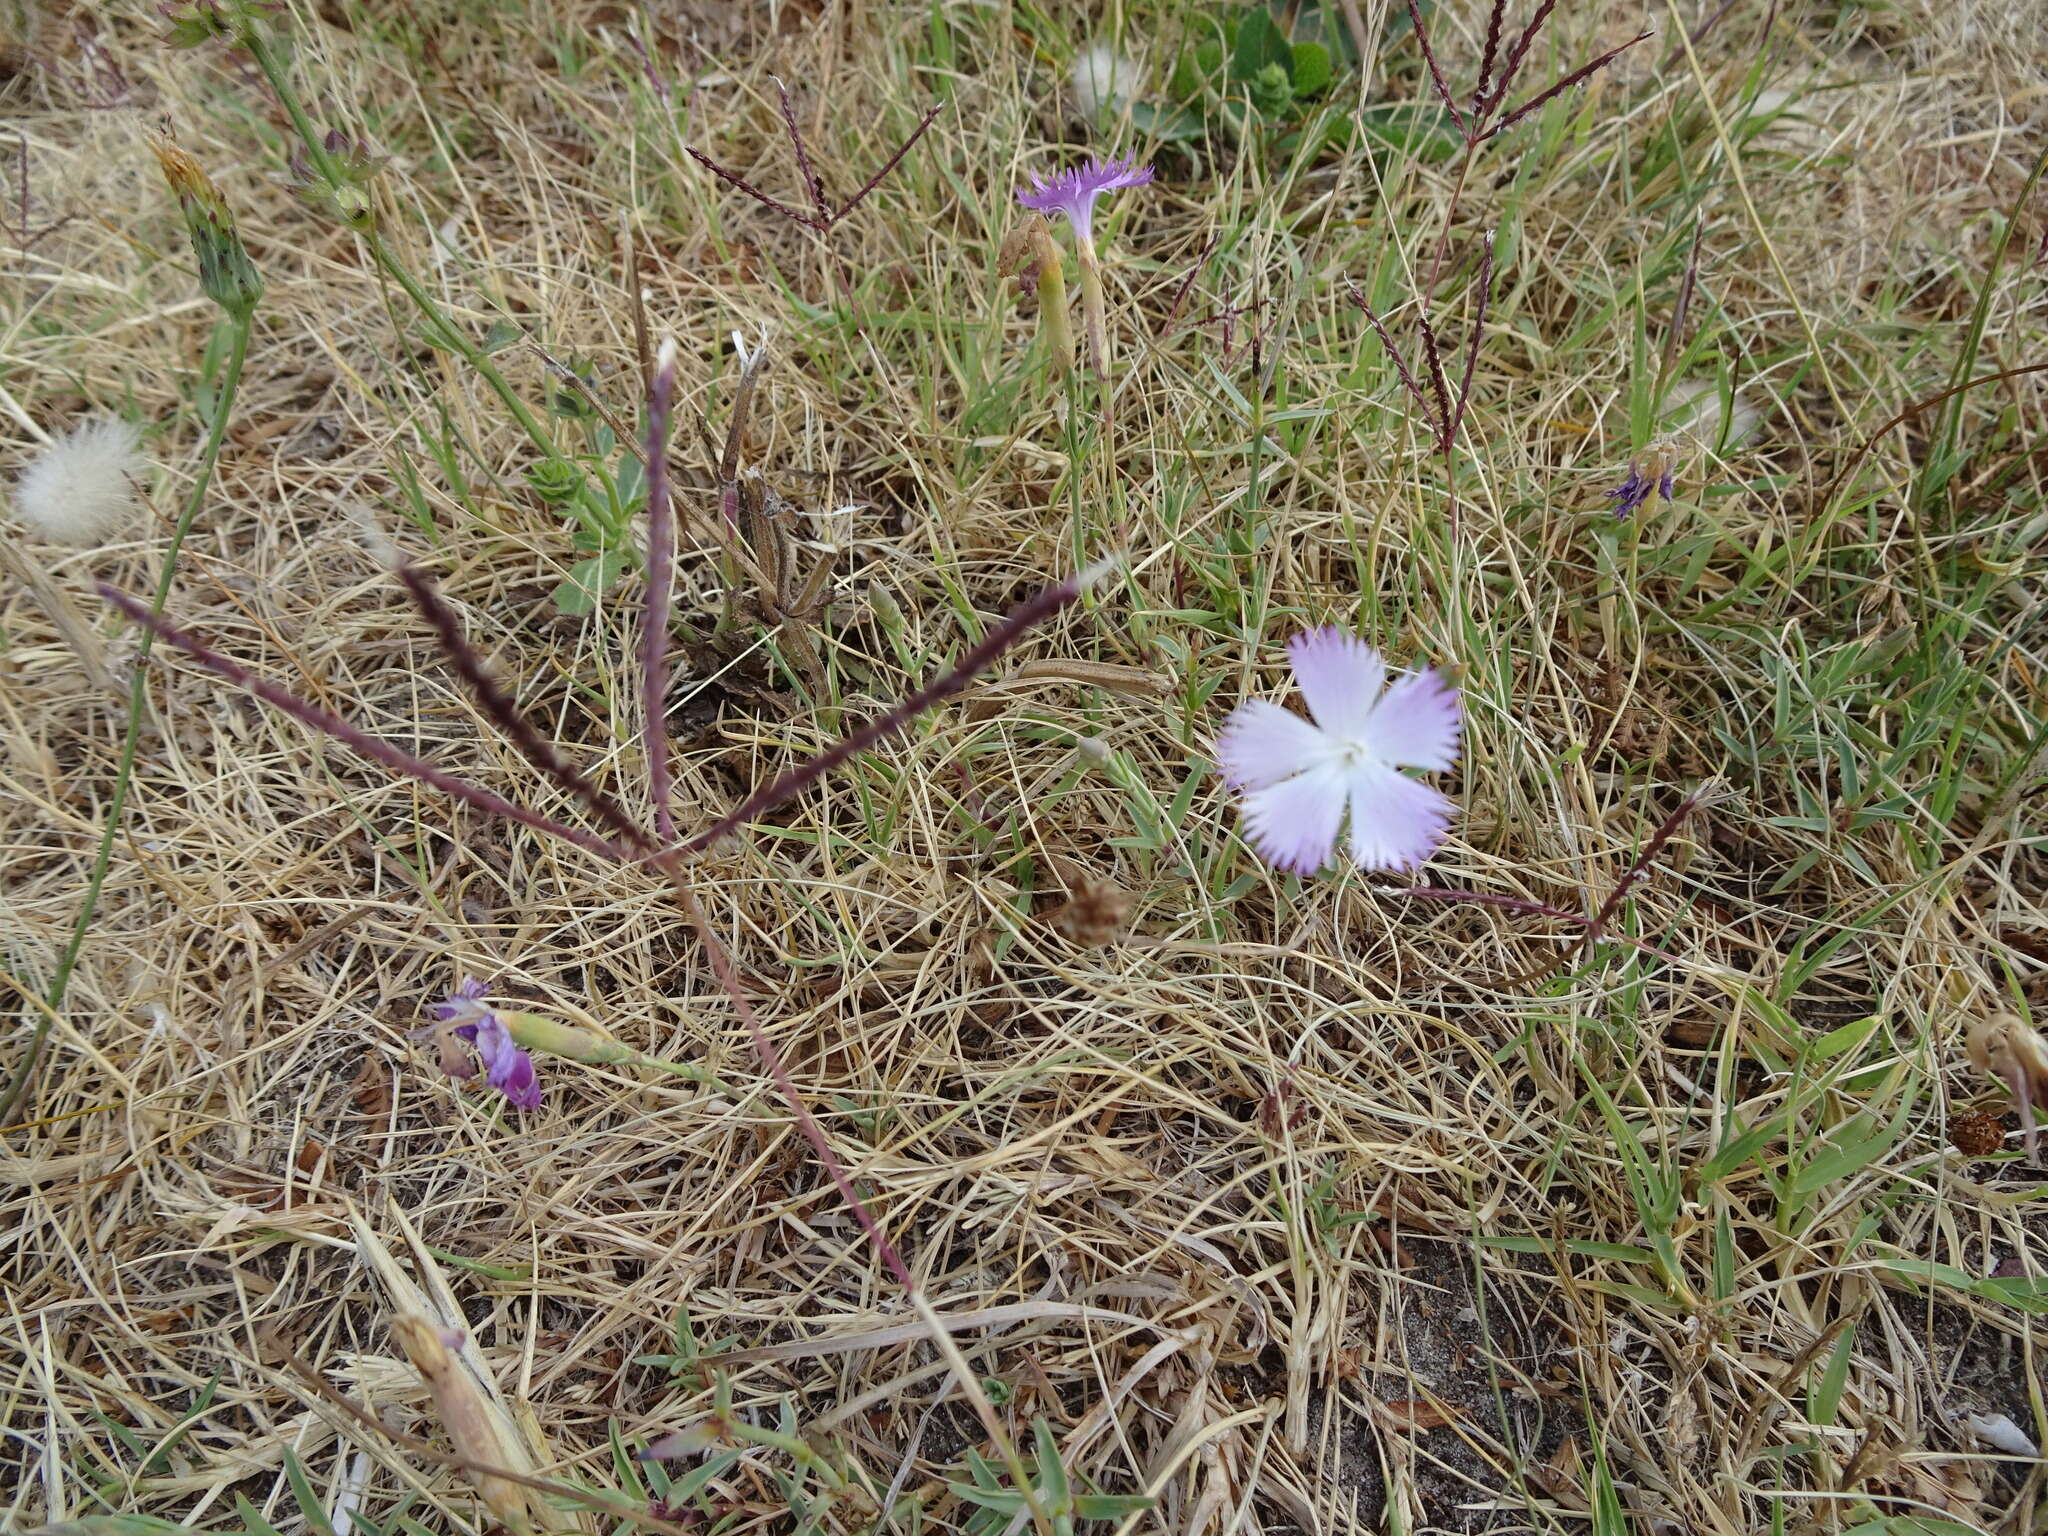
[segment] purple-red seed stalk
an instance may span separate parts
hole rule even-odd
[[[557,837],[623,863],[631,855],[610,841],[516,805],[486,789],[415,756],[340,717],[300,699],[283,688],[254,675],[171,622],[151,612],[146,605],[105,583],[97,584],[100,595],[165,642],[182,651],[217,676],[386,767],[484,811]]]
[[[822,184],[814,169],[786,93],[782,92],[782,114],[806,188],[819,212],[807,215],[766,193],[735,172],[727,169],[693,146],[684,145],[685,152],[720,180],[795,223],[822,236],[848,216],[891,173],[929,129],[945,105],[940,101],[927,110],[909,136],[868,180],[849,199],[834,210],[825,199]]]
[[[777,79],[776,84],[781,114],[792,143],[799,170],[809,192],[820,219],[825,225],[829,225],[833,217],[832,208],[825,194],[822,182],[813,166],[800,130],[789,94],[781,81]]]
[[[1401,380],[1424,414],[1425,418],[1433,418],[1432,404],[1409,368],[1405,357],[1395,346],[1381,319],[1356,283],[1347,278],[1346,282],[1353,300],[1365,316],[1394,364]]]
[[[1395,896],[1487,905],[1518,912],[1561,920],[1583,928],[1589,927],[1591,920],[1582,915],[1544,903],[1501,894],[1440,887],[1410,887],[1391,890],[1387,894]],[[1686,964],[1682,958],[1647,942],[1625,935],[1616,934],[1609,937],[1674,964]]]
[[[682,852],[698,852],[787,800],[854,755],[901,728],[927,709],[958,692],[1030,629],[1081,597],[1104,569],[1100,565],[1045,588],[1013,610],[953,668],[875,720],[805,762],[783,773],[716,823],[679,845]]]
[[[1592,919],[1577,949],[1596,941],[1604,934],[1606,923],[1630,890],[1645,881],[1649,867],[1682,823],[1714,794],[1714,787],[1710,784],[1700,786],[1685,796],[1653,833]],[[1569,960],[1571,951],[1564,958]]]
[[[682,856],[790,797],[853,754],[960,689],[1033,626],[1080,597],[1105,564],[1043,590],[1017,608],[953,669],[868,727],[773,782],[705,835],[653,855],[704,948],[715,977],[747,1027],[756,1055],[840,1194],[893,1278],[920,1306],[918,1289],[902,1258],[860,1198],[743,990],[730,954],[713,930],[683,870]],[[101,597],[215,675],[397,773],[497,816],[564,839],[623,864],[635,859],[629,848],[530,811],[409,753],[255,675],[113,586],[100,583]],[[635,848],[651,847],[653,839],[553,750],[491,679],[425,575],[401,564],[398,574],[428,619],[451,663],[522,752],[608,824],[615,825]],[[665,385],[650,403],[650,511],[657,483],[667,489],[663,438],[670,393]],[[666,671],[656,645],[643,650],[644,684]],[[665,357],[658,377],[672,374],[672,358]],[[646,633],[664,636],[665,621]]]
[[[1608,50],[1570,73],[1499,119],[1486,133],[1489,138],[1502,132],[1539,110],[1553,99],[1585,80],[1625,51],[1652,36],[1652,32],[1645,30],[1629,41]]]
[[[1490,232],[1484,239],[1479,295],[1456,405],[1445,434],[1445,451],[1448,452],[1457,439],[1468,404],[1478,355],[1483,335],[1493,279],[1494,235]]]
[[[454,612],[422,569],[402,562],[394,570],[433,629],[444,654],[485,711],[526,759],[588,808],[629,845],[652,849],[652,841],[621,807],[586,778],[534,725],[492,678],[478,653],[469,645]]]
[[[644,743],[657,835],[663,847],[675,841],[666,719],[668,635],[675,568],[676,538],[667,460],[667,441],[675,371],[675,347],[672,340],[662,341],[648,403],[646,458],[648,532],[647,537],[647,595],[641,639],[642,698]]]

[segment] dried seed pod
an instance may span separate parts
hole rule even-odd
[[[1105,946],[1116,938],[1129,918],[1132,902],[1130,894],[1111,882],[1082,876],[1069,882],[1070,900],[1048,914],[1047,920],[1055,930],[1075,944],[1085,947]]]
[[[435,1406],[456,1453],[467,1460],[495,1467],[508,1467],[520,1458],[503,1443],[504,1432],[499,1416],[452,1351],[447,1334],[423,1317],[402,1314],[393,1320],[393,1333],[432,1394]],[[530,1536],[532,1527],[526,1489],[504,1478],[473,1469],[466,1472],[488,1508],[513,1536]]]
[[[1968,1157],[1987,1157],[1999,1151],[2003,1145],[2005,1132],[2000,1118],[1986,1113],[1973,1112],[1954,1115],[1948,1121],[1947,1134],[1950,1144]]]
[[[2048,1046],[2037,1030],[2016,1015],[2002,1012],[1972,1017],[1966,1028],[1965,1044],[1968,1057],[1979,1070],[1999,1080],[2010,1090],[2020,1111],[2029,1165],[2038,1166],[2036,1109],[2048,1107]]]

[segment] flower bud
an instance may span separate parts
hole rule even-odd
[[[392,1332],[431,1393],[438,1414],[457,1454],[466,1460],[501,1469],[517,1470],[523,1458],[511,1443],[500,1415],[454,1354],[444,1333],[421,1316],[401,1315],[393,1319]],[[532,1530],[530,1509],[525,1488],[504,1478],[472,1468],[465,1472],[495,1517],[515,1536],[524,1536]]]
[[[185,48],[195,47],[216,39],[245,42],[254,34],[256,27],[272,13],[281,8],[281,0],[166,0],[157,8],[168,24],[167,39],[172,47]]]
[[[151,144],[165,179],[177,197],[197,261],[202,289],[221,309],[238,318],[246,318],[261,297],[264,283],[241,241],[233,216],[220,193],[195,159],[167,139],[155,139]]]
[[[529,1013],[494,1010],[496,1018],[514,1043],[523,1048],[590,1064],[611,1063],[638,1060],[640,1053],[628,1045],[592,1030]]]
[[[1041,321],[1054,356],[1063,370],[1073,369],[1075,352],[1068,307],[1063,257],[1045,219],[1039,216],[1011,234],[1003,244],[998,257],[998,276],[1016,275],[1020,286],[1028,281],[1035,283]]]

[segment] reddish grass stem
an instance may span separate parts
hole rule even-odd
[[[651,849],[654,844],[624,810],[586,778],[551,741],[542,735],[489,673],[478,653],[469,645],[456,616],[424,571],[402,562],[394,570],[433,629],[444,654],[485,711],[527,760],[587,807],[628,844]]]
[[[1647,880],[1649,867],[1683,822],[1715,793],[1715,786],[1708,784],[1695,789],[1684,797],[1653,833],[1595,914],[1577,948],[1582,948],[1601,937],[1616,908],[1632,889]],[[1574,950],[1565,956],[1568,961]]]
[[[676,551],[676,532],[668,470],[667,445],[675,371],[675,349],[672,341],[663,341],[648,399],[646,457],[648,533],[647,538],[647,592],[640,647],[644,746],[658,839],[665,847],[675,840],[667,730],[667,653]]]
[[[1544,903],[1500,894],[1441,887],[1410,887],[1393,890],[1387,893],[1395,896],[1487,905],[1523,913],[1557,919],[1586,929],[1592,921],[1582,915]],[[1608,937],[1675,964],[1685,964],[1682,958],[1658,947],[1626,935],[1616,934]],[[1543,970],[1555,969],[1555,962]]]
[[[954,667],[907,698],[879,718],[770,782],[722,819],[679,845],[682,852],[698,852],[797,794],[845,761],[908,724],[914,717],[960,691],[1030,630],[1079,598],[1102,571],[1099,566],[1045,588],[1014,609]]]
[[[917,1286],[901,1257],[857,1194],[846,1171],[805,1102],[780,1053],[743,992],[731,956],[711,928],[697,896],[682,877],[676,859],[670,854],[661,861],[685,914],[704,949],[718,983],[735,1005],[758,1057],[837,1190],[889,1272],[908,1297],[917,1295]]]
[[[281,687],[256,676],[189,633],[151,611],[147,605],[103,582],[96,587],[101,596],[163,641],[179,649],[215,675],[401,775],[413,779],[476,808],[560,838],[622,863],[631,856],[615,843],[524,808],[416,756],[334,714],[300,699]]]
[[[854,211],[902,161],[933,124],[945,104],[937,102],[924,113],[915,129],[851,197],[835,209],[829,204],[805,144],[789,97],[778,81],[781,113],[806,190],[817,210],[815,214],[803,213],[756,187],[744,177],[724,167],[696,148],[684,145],[685,152],[723,182],[797,224],[822,237]]]

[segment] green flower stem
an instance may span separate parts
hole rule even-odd
[[[1106,384],[1109,378],[1107,347],[1106,307],[1101,267],[1089,241],[1077,239],[1078,270],[1083,304],[1083,318],[1092,366],[1098,380]]]
[[[124,736],[115,782],[81,909],[46,996],[46,1005],[24,1056],[0,1098],[0,1127],[7,1126],[36,1066],[51,1027],[60,1010],[94,917],[109,868],[137,756],[141,722],[147,699],[148,659],[155,636],[144,630],[134,665]],[[230,329],[230,346],[202,459],[192,491],[172,532],[152,598],[151,613],[162,614],[173,584],[181,547],[206,500],[231,414],[251,337],[253,311],[225,316]]]
[[[356,231],[381,269],[396,282],[444,341],[487,381],[537,448],[552,458],[566,462],[552,435],[533,413],[486,353],[459,330],[452,319],[400,262],[377,230],[356,224]],[[289,115],[320,178],[332,189],[344,185],[338,166],[306,113],[269,39],[253,27],[242,38],[258,66]]]

